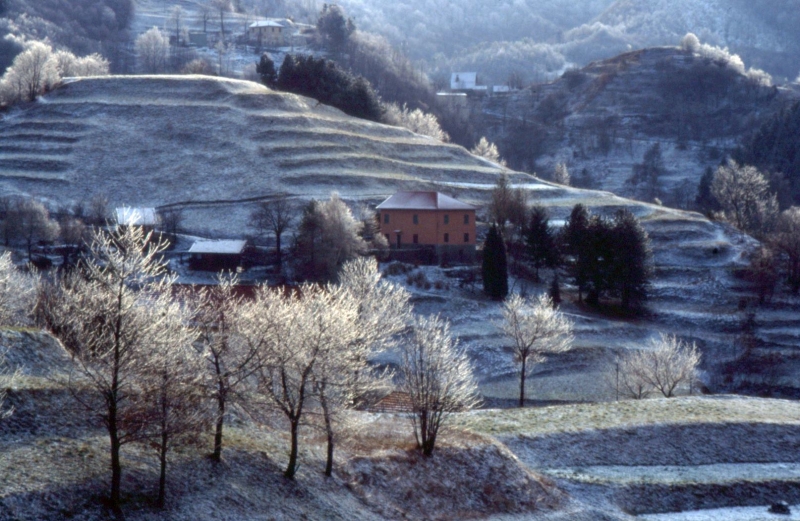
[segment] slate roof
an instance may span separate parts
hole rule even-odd
[[[264,27],[278,27],[283,28],[287,25],[276,20],[271,19],[265,20],[253,22],[249,27],[251,28]]]
[[[477,206],[462,202],[439,192],[429,191],[402,191],[394,194],[377,206],[377,210],[477,210]]]
[[[158,224],[157,216],[155,208],[139,207],[120,207],[115,209],[116,224],[126,226],[154,226]]]
[[[199,240],[194,242],[188,251],[188,253],[208,254],[223,254],[234,255],[241,254],[245,248],[246,242],[245,240]]]

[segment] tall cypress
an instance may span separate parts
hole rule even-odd
[[[484,292],[490,297],[495,300],[503,300],[508,294],[508,278],[506,250],[503,238],[496,225],[492,225],[487,235],[484,245],[483,251],[482,272]]]
[[[549,219],[546,208],[536,205],[531,210],[530,217],[525,235],[525,243],[527,256],[533,264],[535,271],[536,280],[539,281],[539,269],[543,267],[553,268],[557,262],[557,248],[555,239],[552,231],[549,225]]]
[[[622,209],[617,212],[614,217],[611,230],[612,244],[611,248],[615,253],[613,264],[610,271],[610,288],[614,294],[620,298],[621,306],[625,309],[636,309],[641,307],[647,298],[647,291],[653,270],[652,265],[652,254],[648,235],[636,217],[628,209]]]
[[[565,249],[570,258],[568,271],[578,290],[578,301],[582,303],[583,293],[586,289],[589,279],[590,248],[588,231],[589,223],[589,213],[585,206],[578,204],[573,208],[563,231],[563,240]]]

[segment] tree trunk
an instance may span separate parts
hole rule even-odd
[[[295,473],[296,473],[298,452],[298,437],[299,419],[290,419],[291,427],[291,443],[289,463],[285,472],[284,471],[284,476],[289,479],[294,479]]]
[[[331,477],[332,473],[334,448],[334,435],[330,410],[325,395],[323,386],[320,393],[320,400],[325,424],[327,443],[327,455],[325,471],[324,473],[326,477]]]
[[[281,235],[280,233],[276,233],[276,255],[277,265],[280,267],[282,263],[281,244]]]
[[[111,507],[113,511],[118,512],[120,508],[121,473],[120,450],[121,446],[117,424],[116,406],[109,407],[109,419],[108,428],[110,439],[110,450],[112,477],[111,481],[110,500]]]
[[[166,429],[162,429],[160,449],[160,466],[159,489],[158,491],[157,506],[162,509],[165,505],[166,470],[167,462],[168,436]]]
[[[334,450],[334,442],[333,431],[328,427],[327,438],[327,457],[325,471],[325,477],[332,477],[332,473]]]
[[[525,393],[526,368],[527,357],[522,357],[522,364],[520,378],[520,385],[519,408],[524,407]]]
[[[221,455],[223,435],[223,430],[225,407],[225,398],[221,393],[218,397],[218,415],[215,428],[214,449],[212,456],[212,460],[216,462],[221,462]]]

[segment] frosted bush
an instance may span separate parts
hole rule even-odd
[[[401,107],[394,103],[390,103],[385,106],[385,111],[384,118],[387,123],[406,128],[418,134],[425,135],[444,142],[448,142],[449,138],[447,132],[443,131],[435,115],[426,113],[419,109],[411,110],[405,104]]]
[[[750,80],[759,85],[764,86],[772,86],[772,76],[760,69],[751,68],[747,69],[743,61],[739,55],[730,53],[729,49],[701,43],[696,35],[692,33],[688,33],[680,40],[680,47],[684,50],[691,52],[696,55],[724,64],[729,68],[738,73],[744,75]]]

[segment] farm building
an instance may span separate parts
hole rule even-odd
[[[470,262],[475,258],[476,238],[476,206],[459,201],[442,193],[430,191],[410,191],[396,193],[377,206],[381,230],[392,248],[397,249],[433,246],[438,261],[455,260],[462,262]]]
[[[151,231],[160,223],[155,208],[147,207],[119,207],[115,209],[115,218],[117,225],[121,227],[130,226],[140,226],[146,231]]]
[[[194,242],[188,251],[189,255],[189,264],[191,269],[198,270],[216,271],[221,270],[234,270],[240,266],[245,248],[246,244],[246,240],[199,240]]]

